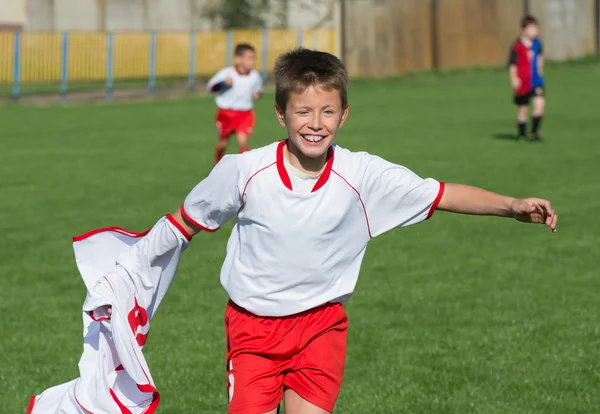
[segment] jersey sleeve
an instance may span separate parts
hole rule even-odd
[[[263,89],[263,80],[261,75],[257,73],[256,74],[256,80],[255,84],[253,88],[253,92],[255,92],[262,93]]]
[[[206,179],[197,184],[187,196],[181,209],[182,216],[201,230],[212,232],[217,230],[236,214],[241,206],[241,193],[239,184],[241,175],[240,168],[240,155],[226,155],[217,164]]]
[[[209,81],[207,85],[207,90],[212,93],[216,91],[212,90],[216,87],[215,86],[223,82],[227,79],[229,72],[229,68],[225,68],[216,73]]]
[[[538,40],[538,53],[539,55],[543,55],[543,42],[540,40]]]
[[[508,61],[507,66],[516,65],[517,63],[517,53],[514,47],[515,46],[511,47]]]
[[[417,224],[431,217],[443,195],[444,184],[430,178],[424,179],[405,167],[388,162],[378,157],[374,157],[368,164],[363,182],[361,193],[364,198],[365,206],[372,238],[392,229]]]

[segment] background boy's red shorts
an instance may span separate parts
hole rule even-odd
[[[254,127],[255,121],[254,110],[242,111],[223,109],[219,108],[216,115],[216,125],[220,139],[227,139],[234,133],[242,133],[248,136],[250,136]]]
[[[319,407],[332,412],[341,388],[346,350],[347,316],[342,304],[329,304],[295,315],[284,317],[260,317],[252,314],[230,301],[226,309],[225,318],[227,345],[227,367],[229,406],[229,414],[253,414],[267,412],[276,408],[283,398],[283,392],[286,387],[292,389],[304,399]]]

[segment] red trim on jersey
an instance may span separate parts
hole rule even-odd
[[[367,226],[369,237],[371,238],[373,237],[371,233],[370,225],[365,205],[360,194],[358,190],[354,187],[341,175],[336,171],[332,169],[331,171],[341,178],[351,189],[355,191],[357,195],[362,206]]]
[[[78,381],[75,385],[73,391],[73,395],[76,402],[83,411],[85,411],[86,414],[94,414],[94,413],[84,407],[79,401],[76,394]]]
[[[109,392],[111,396],[119,408],[121,412],[121,414],[132,414],[132,412],[123,404],[120,401],[117,397],[113,390],[110,388],[109,387]]]
[[[445,189],[445,184],[444,182],[440,182],[440,187],[437,195],[429,210],[428,214],[426,218],[427,219],[431,218],[438,206],[443,196]]]
[[[78,236],[73,237],[73,242],[78,242],[88,238],[96,234],[104,232],[114,232],[128,236],[137,238],[142,237],[149,233],[151,229],[148,229],[147,231],[139,233],[130,231],[120,227],[112,226],[111,227],[101,228],[93,230]]]
[[[284,154],[283,149],[289,140],[281,140],[277,148],[276,158],[277,168],[280,178],[283,183],[289,190],[293,190],[290,178],[284,163]],[[332,146],[328,148],[327,162],[321,175],[310,192],[315,192],[325,185],[329,178],[332,168],[334,157],[334,151]]]
[[[124,368],[122,364],[121,364],[115,368],[115,371],[119,371],[124,370]]]
[[[114,293],[114,288],[111,283],[109,279],[105,276],[104,277],[104,278],[110,287],[113,291]]]
[[[292,190],[292,186],[291,181],[284,164],[284,158],[283,149],[287,142],[287,140],[281,140],[277,147],[276,160],[277,168],[280,178],[284,185],[286,187],[290,190]]]
[[[202,225],[190,217],[186,212],[184,208],[184,205],[182,204],[180,211],[184,219],[188,221],[201,230],[207,232],[216,232],[220,227],[213,229],[208,228]]]
[[[151,414],[155,412],[160,402],[160,395],[156,390],[153,394],[153,399],[149,406],[141,413],[143,414]]]
[[[141,392],[152,392],[153,394],[152,401],[148,407],[141,413],[143,414],[150,414],[155,412],[160,400],[159,394],[153,386],[149,385],[137,385]],[[122,404],[114,392],[110,387],[109,392],[111,396],[121,411],[121,414],[133,414],[124,404]]]
[[[147,414],[145,413],[151,414],[155,412],[160,402],[160,395],[155,387],[148,383],[149,384],[137,384],[138,389],[142,392],[153,393],[153,399],[151,403],[141,414]],[[147,380],[150,382],[149,377],[145,371],[138,358],[136,353],[134,352],[139,365]]]
[[[94,315],[94,311],[90,311],[92,312],[89,312],[89,316],[95,321],[98,322],[103,321],[110,320],[110,317],[103,316],[101,317],[96,318]]]
[[[244,187],[241,198],[241,208],[239,209],[243,208],[244,204],[244,197],[248,186],[250,181],[259,173],[271,167],[277,163],[275,162],[272,163],[260,169],[250,176],[250,177],[247,181]]]
[[[183,227],[182,225],[175,220],[171,214],[167,214],[166,216],[167,220],[177,228],[188,241],[191,241],[192,237]]]
[[[155,412],[160,402],[160,395],[155,387],[150,384],[136,384],[137,388],[142,392],[148,393],[152,393],[152,400],[148,407],[142,411],[142,414],[151,414]],[[109,392],[111,396],[121,411],[121,414],[133,414],[125,405],[123,405],[120,401],[114,392],[110,387]],[[134,354],[138,360],[138,363],[143,372],[149,382],[149,377],[143,368],[134,350]],[[114,370],[116,371],[124,369],[121,364]]]
[[[236,73],[241,76],[249,76],[252,72],[252,70],[251,70],[246,73],[241,73],[238,68],[238,67],[234,65],[233,67]]]
[[[29,402],[28,408],[26,414],[30,414],[32,413],[36,398],[36,396],[31,396]]]
[[[331,173],[334,159],[334,151],[332,145],[328,150],[328,156],[327,154],[328,159],[325,168],[316,183],[311,192],[315,192],[325,185],[329,178]]]

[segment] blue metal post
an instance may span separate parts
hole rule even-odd
[[[107,38],[107,51],[106,49],[107,56],[106,79],[106,100],[112,100],[114,84],[113,76],[114,68],[114,33],[109,31]]]
[[[21,63],[21,32],[16,30],[14,37],[14,51],[13,74],[13,79],[12,96],[15,101],[18,101],[20,97]]]
[[[232,66],[233,50],[233,32],[232,30],[228,30],[226,36],[226,66]]]
[[[298,29],[297,34],[297,47],[303,47],[304,39],[304,30],[302,29]]]
[[[188,90],[193,90],[195,87],[195,77],[196,43],[196,34],[193,30],[190,33],[190,39],[189,62],[188,85]]]
[[[263,29],[262,34],[262,64],[261,62],[262,70],[262,74],[263,82],[266,82],[268,74],[268,65],[269,43],[269,32],[267,29]]]
[[[61,77],[60,92],[61,100],[65,101],[67,96],[68,82],[68,59],[69,37],[69,32],[64,32],[62,38],[62,48],[61,71]]]
[[[149,95],[152,96],[155,94],[156,82],[156,32],[152,31],[150,39],[150,45],[149,68],[149,82],[148,87]]]

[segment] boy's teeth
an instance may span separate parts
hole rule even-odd
[[[317,142],[323,139],[323,137],[321,136],[309,135],[304,136],[304,138],[311,142]]]

